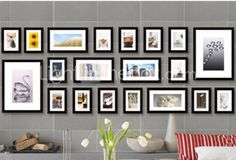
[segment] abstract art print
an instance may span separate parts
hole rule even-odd
[[[144,52],[162,52],[163,50],[163,28],[161,27],[144,27]]]
[[[43,51],[43,28],[24,28],[24,52],[27,53],[42,53]]]
[[[183,113],[187,112],[187,89],[185,88],[148,88],[148,97],[147,95],[148,101],[148,112],[151,113],[175,113],[179,113],[177,112]]]
[[[92,88],[73,88],[73,113],[92,113]]]
[[[21,28],[2,28],[1,32],[2,34],[2,53],[20,53],[21,51]]]
[[[98,105],[99,105],[98,109],[98,113],[117,113],[117,88],[98,88]]]
[[[215,113],[234,113],[234,88],[215,88]]]
[[[114,76],[113,70],[114,68],[114,59],[112,58],[74,58],[74,82],[113,82]]]
[[[65,88],[48,88],[48,113],[66,113],[67,111],[67,99],[66,101],[67,89]]]
[[[3,86],[3,100],[2,102],[3,106],[3,112],[42,112],[42,61],[40,60],[3,60],[2,63],[2,68]]]
[[[233,40],[234,34],[234,29],[232,28],[194,28],[194,79],[197,80],[205,79],[206,80],[221,80],[225,79],[232,80],[234,77],[233,67],[234,55],[233,57],[234,44]]]
[[[187,52],[188,48],[188,28],[186,27],[169,27],[169,52],[179,52],[184,53],[182,52]]]
[[[161,74],[161,70],[160,66],[161,60],[160,58],[121,58],[121,82],[160,82],[161,80],[160,76]]]
[[[192,88],[192,113],[210,113],[211,111],[211,88]]]
[[[104,52],[102,53],[107,52],[105,53],[109,52],[113,52],[113,28],[111,27],[95,27],[94,30],[94,52]]]
[[[188,80],[188,59],[185,57],[171,57],[168,59],[169,63],[168,68],[169,66],[168,73],[168,78],[169,82],[187,82]]]
[[[142,113],[142,88],[124,88],[123,91],[123,96],[124,108],[123,112],[126,113]]]
[[[87,52],[88,44],[88,29],[86,28],[48,28],[48,52],[57,52],[61,53],[68,52]]]
[[[67,58],[59,57],[61,58],[48,58],[48,82],[51,83],[66,83],[67,79]]]
[[[136,27],[120,27],[119,30],[119,52],[137,52],[138,50],[138,28]]]

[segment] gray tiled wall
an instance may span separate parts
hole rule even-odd
[[[116,70],[120,68],[119,65],[120,57],[162,57],[162,73],[167,72],[167,63],[168,57],[177,57],[181,56],[189,58],[189,70],[191,71],[193,67],[193,43],[192,39],[193,27],[209,26],[210,27],[216,26],[221,27],[227,26],[236,27],[236,2],[160,2],[107,2],[15,2],[12,1],[8,2],[0,2],[0,27],[11,27],[15,26],[24,27],[44,27],[46,33],[46,27],[89,27],[89,50],[88,54],[69,53],[59,54],[47,54],[47,44],[45,40],[45,52],[42,54],[0,54],[0,59],[44,59],[44,77],[46,77],[46,63],[47,57],[68,57],[68,68],[72,69],[72,63],[73,57],[114,57]],[[112,84],[87,84],[83,83],[82,86],[93,88],[93,101],[94,113],[85,115],[71,114],[72,106],[71,93],[73,87],[77,87],[81,84],[74,84],[69,73],[68,78],[69,80],[67,84],[59,85],[68,87],[68,114],[53,115],[46,113],[47,107],[47,102],[46,88],[54,84],[49,84],[45,81],[43,85],[44,93],[44,114],[15,114],[6,114],[0,113],[0,143],[10,144],[17,136],[26,131],[35,131],[39,132],[44,140],[54,139],[58,144],[62,144],[62,133],[63,129],[68,129],[72,130],[72,152],[95,152],[100,151],[98,144],[98,137],[94,137],[89,147],[85,149],[80,146],[81,139],[93,130],[97,129],[97,125],[98,119],[106,117],[110,118],[113,122],[116,129],[120,128],[120,124],[125,120],[130,121],[133,127],[139,129],[143,132],[148,131],[152,132],[156,136],[164,136],[167,124],[168,114],[147,114],[146,98],[146,88],[162,86],[171,87],[189,87],[189,112],[191,109],[191,99],[190,90],[192,86],[211,87],[221,86],[232,87],[236,85],[236,81],[193,81],[191,75],[189,82],[185,84],[169,84],[166,78],[163,79],[161,84],[149,84],[151,83],[139,84],[128,83],[122,84],[117,80]],[[219,133],[236,133],[235,115],[198,114],[177,114],[177,124],[180,131],[190,132]],[[113,114],[97,114],[97,87],[105,87],[114,86],[118,87],[119,97],[119,113],[115,115]],[[114,26],[114,54],[97,54],[93,53],[93,26]],[[164,26],[164,50],[163,54],[152,53],[148,54],[143,53],[143,39],[142,28],[145,26]],[[189,53],[168,53],[167,34],[167,30],[169,26],[189,26]],[[144,110],[143,114],[130,115],[122,113],[123,104],[122,87],[142,87],[144,91],[143,97],[144,101],[143,106]],[[118,26],[134,26],[139,27],[139,53],[118,53]],[[118,149],[120,151],[130,151],[124,142]],[[1,103],[2,97],[0,92],[0,101]],[[214,107],[214,100],[212,104]]]

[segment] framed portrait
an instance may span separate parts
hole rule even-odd
[[[144,27],[144,52],[158,52],[156,53],[160,52],[163,52],[163,27]]]
[[[233,43],[234,35],[234,29],[232,28],[194,28],[194,79],[197,80],[230,80],[234,79],[234,73],[233,69],[234,59],[233,53],[234,47],[234,41]]]
[[[73,88],[73,113],[92,113],[92,88]]]
[[[56,52],[60,53],[69,52],[76,53],[87,52],[88,48],[88,28],[48,28],[48,52],[52,52],[56,53]]]
[[[192,113],[211,113],[211,88],[192,88]]]
[[[98,52],[96,53],[103,52],[101,53],[108,52],[113,52],[113,27],[95,27],[94,30],[94,52]]]
[[[123,100],[124,104],[123,105],[124,107],[123,112],[126,113],[142,113],[142,88],[124,88],[123,91]]]
[[[148,93],[147,97],[148,101],[148,113],[186,113],[187,111],[187,88],[148,88]]]
[[[114,59],[112,58],[74,58],[74,82],[113,82],[114,76],[113,70],[114,68]]]
[[[3,79],[2,86],[2,93],[3,101],[2,99],[3,112],[42,112],[42,71],[43,61],[41,60],[2,60],[2,75]]]
[[[169,36],[169,52],[181,52],[181,53],[189,51],[188,50],[188,28],[186,27],[169,27],[169,32],[168,30]]]
[[[119,52],[126,52],[124,53],[131,52],[138,52],[138,28],[136,27],[119,27]]]
[[[168,60],[169,62],[168,69],[169,67],[168,72],[168,79],[170,83],[173,82],[187,82],[188,80],[188,58],[186,57],[169,57]]]
[[[16,28],[2,28],[1,32],[2,38],[2,53],[20,53],[21,51],[21,28],[14,27]]]
[[[121,82],[139,82],[137,83],[144,82],[161,82],[161,59],[159,58],[121,58]]]
[[[67,93],[67,89],[65,88],[48,88],[48,113],[66,113],[67,111],[67,101],[66,97]]]
[[[234,88],[215,88],[215,113],[234,113]]]
[[[43,38],[43,28],[24,28],[24,52],[27,53],[43,53],[43,45],[44,47]]]
[[[117,113],[117,88],[98,88],[98,113]]]
[[[65,57],[56,58],[52,57],[53,58],[48,58],[48,83],[66,83],[67,81],[67,58]]]

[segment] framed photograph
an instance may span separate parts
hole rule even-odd
[[[123,103],[124,108],[123,112],[126,113],[142,113],[142,88],[124,88],[123,91],[123,97],[124,95],[123,99],[124,105]]]
[[[169,27],[169,52],[182,52],[180,53],[187,52],[188,50],[188,28],[186,27]]]
[[[144,82],[161,82],[161,59],[159,58],[121,58],[121,82],[139,82],[137,83]]]
[[[2,53],[20,53],[21,51],[21,28],[2,28],[1,32],[2,36]]]
[[[168,59],[169,63],[168,68],[168,79],[170,83],[173,82],[187,82],[188,80],[188,58],[186,57],[169,57]]]
[[[67,58],[63,57],[59,57],[61,58],[48,58],[48,83],[66,83],[67,81]]]
[[[234,88],[215,88],[215,113],[234,113]]]
[[[88,28],[48,28],[48,52],[62,52],[60,53],[68,52],[72,52],[76,53],[81,52],[87,52],[88,48]]]
[[[144,27],[144,52],[163,52],[163,27]]]
[[[192,113],[211,113],[211,88],[192,88]]]
[[[117,113],[117,95],[118,97],[117,92],[117,88],[98,88],[98,113]]]
[[[2,99],[3,112],[42,112],[42,71],[43,61],[41,60],[2,60],[2,76],[3,80],[2,85],[2,93],[3,101]]]
[[[125,53],[130,52],[138,52],[138,28],[136,27],[120,27],[119,30],[119,52],[127,52]]]
[[[114,59],[112,58],[74,58],[74,82],[113,82],[114,76],[113,70],[114,68]]]
[[[44,47],[43,38],[43,28],[24,28],[24,52],[27,53],[43,53],[43,45]]]
[[[67,89],[65,88],[48,88],[48,113],[66,113],[67,111],[67,101],[66,97],[67,93]]]
[[[95,27],[94,30],[94,52],[99,52],[97,53],[101,52],[103,53],[106,52],[113,52],[113,27]]]
[[[233,53],[234,49],[234,41],[233,43],[234,37],[234,29],[232,28],[226,27],[228,28],[194,28],[194,79],[197,80],[233,80],[234,78],[234,73],[233,69],[234,59]]]
[[[148,113],[186,113],[187,111],[187,88],[148,88],[148,97],[147,95],[148,103]]]
[[[73,88],[73,113],[92,113],[92,88]]]

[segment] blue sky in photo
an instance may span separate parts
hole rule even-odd
[[[63,42],[67,40],[69,40],[75,38],[82,38],[82,34],[54,34],[54,43],[58,43]]]
[[[131,69],[134,65],[138,65],[139,68],[145,68],[151,70],[153,70],[155,68],[155,64],[127,64],[128,69]]]

